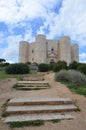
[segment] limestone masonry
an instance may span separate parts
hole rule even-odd
[[[35,63],[33,62],[40,63],[46,63],[55,62],[62,61],[66,61],[67,63],[68,64],[74,61],[79,62],[79,53],[78,44],[71,44],[70,37],[66,36],[61,37],[59,40],[54,40],[46,39],[46,36],[41,34],[39,34],[38,36],[37,34],[35,41],[31,43],[29,43],[25,41],[20,41],[19,46],[19,62],[22,63],[30,62]]]

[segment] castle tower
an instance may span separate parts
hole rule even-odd
[[[36,38],[35,49],[35,61],[38,63],[46,63],[46,36],[41,34],[39,34],[39,36],[38,34]]]
[[[70,38],[67,36],[63,36],[65,37],[61,37],[60,41],[59,39],[59,45],[60,43],[59,47],[59,51],[60,55],[59,53],[59,59],[62,61],[68,62],[67,63],[68,66],[70,62],[71,64],[71,47]]]
[[[24,41],[20,41],[19,46],[19,61],[20,63],[24,63],[28,62],[28,58],[29,54],[28,55],[29,51],[29,46],[28,42]]]
[[[71,47],[71,61],[73,62],[74,61],[79,62],[79,51],[78,44],[73,44]]]

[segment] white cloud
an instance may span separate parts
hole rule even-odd
[[[7,39],[8,47],[7,47],[3,50],[2,51],[2,57],[6,59],[7,61],[11,61],[12,62],[16,60],[18,61],[18,55],[19,41],[23,40],[22,39],[22,36],[20,35],[16,35],[18,36],[8,36]]]
[[[79,55],[80,61],[80,62],[85,63],[86,63],[86,53],[82,53]]]
[[[86,0],[63,0],[62,6],[59,11],[59,13],[55,12],[54,13],[50,13],[49,16],[46,17],[46,24],[42,25],[39,30],[38,32],[43,32],[44,28],[46,28],[46,25],[48,25],[49,33],[46,35],[50,38],[54,38],[56,36],[66,35],[71,36],[71,38],[72,40],[77,42],[80,46],[86,46],[86,41],[85,43],[86,39]]]
[[[29,26],[28,26],[24,36],[23,40],[30,42],[33,42],[34,40],[33,33],[32,32],[32,28]]]
[[[86,53],[82,53],[78,56],[82,59],[85,59],[86,61]]]
[[[27,28],[29,29],[25,32],[25,34],[23,38],[22,35],[10,35],[6,38],[6,42],[7,46],[5,49],[0,49],[1,55],[5,60],[6,58],[6,61],[11,62],[9,63],[18,62],[19,47],[19,42],[23,40],[28,41],[33,41],[34,37],[32,36],[32,32],[31,28]]]
[[[16,23],[23,20],[31,19],[39,17],[43,17],[45,18],[47,14],[47,12],[51,12],[50,11],[55,5],[58,1],[62,1],[60,0],[41,0],[43,1],[37,0],[33,1],[29,0],[0,0],[0,21],[2,21],[8,23]]]

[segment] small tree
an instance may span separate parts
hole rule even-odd
[[[67,69],[67,63],[64,61],[61,61],[57,62],[55,65],[54,63],[53,70],[55,72],[60,71],[62,69]]]
[[[75,60],[74,62],[70,63],[68,68],[71,69],[77,70],[77,68],[80,64],[81,63],[77,63]]]
[[[77,70],[78,70],[83,73],[86,74],[86,64],[80,64],[82,65],[78,66]]]
[[[38,67],[40,72],[45,72],[49,71],[49,65],[44,63],[41,63],[41,65],[40,63]]]
[[[5,59],[1,59],[0,57],[0,63],[6,62],[6,60]]]

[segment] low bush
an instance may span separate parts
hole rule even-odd
[[[9,63],[2,63],[1,62],[0,67],[5,67],[9,66]]]
[[[49,70],[53,70],[53,68],[55,64],[56,63],[51,62],[49,65]]]
[[[28,65],[27,64],[19,63],[18,64],[17,63],[9,65],[6,69],[6,73],[9,74],[25,74],[29,73],[30,70]]]
[[[68,68],[70,69],[77,70],[77,68],[80,64],[81,63],[77,63],[75,60],[74,62],[70,63]]]
[[[86,75],[86,64],[80,64],[82,65],[78,66],[77,70],[78,68],[78,70]]]
[[[41,63],[41,65],[40,63],[38,67],[40,72],[45,72],[49,71],[49,65],[44,63]]]
[[[62,69],[67,69],[67,63],[64,61],[60,61],[56,63],[53,65],[53,71],[56,72],[60,71]]]
[[[75,70],[62,70],[58,72],[57,72],[55,76],[55,80],[57,81],[68,82],[75,84],[85,84],[86,82],[86,76],[80,72]]]

